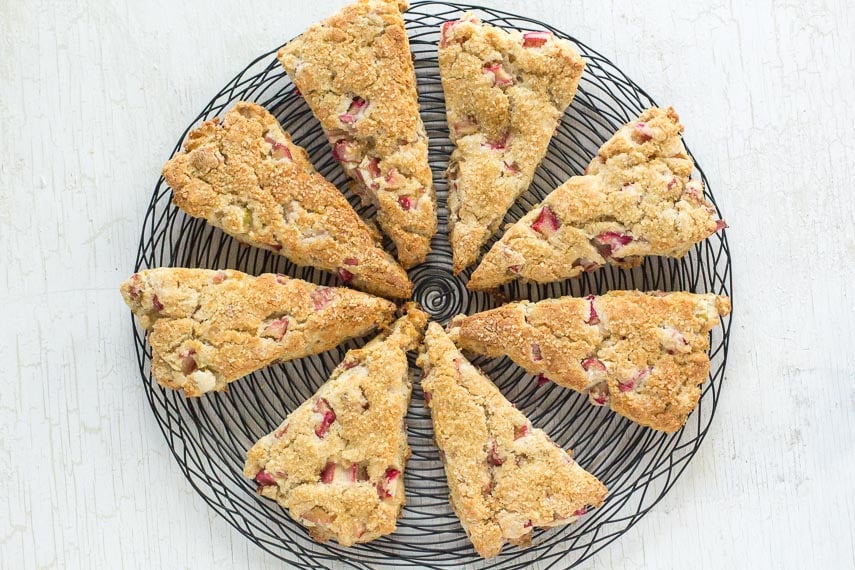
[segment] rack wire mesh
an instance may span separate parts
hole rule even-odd
[[[667,435],[643,428],[604,409],[590,406],[585,397],[550,383],[542,386],[507,359],[474,358],[473,362],[495,381],[503,393],[561,446],[573,449],[576,460],[606,484],[610,491],[604,506],[591,512],[575,525],[535,532],[530,549],[506,548],[499,557],[483,562],[471,547],[448,502],[447,485],[418,382],[407,418],[409,443],[414,451],[406,472],[407,503],[395,534],[347,550],[334,543],[318,544],[276,504],[255,494],[255,484],[241,475],[246,450],[318,389],[347,350],[365,342],[353,341],[327,353],[263,369],[235,383],[227,391],[192,400],[158,386],[150,377],[151,350],[137,326],[132,327],[143,385],[165,439],[186,478],[209,505],[251,541],[282,560],[301,567],[393,568],[414,567],[446,569],[474,563],[478,568],[523,568],[536,558],[541,568],[570,568],[595,554],[632,527],[671,489],[701,445],[710,427],[722,387],[731,323],[729,316],[711,335],[711,372],[699,405],[681,432]],[[470,314],[497,306],[499,299],[465,290],[468,271],[459,278],[451,276],[451,253],[447,238],[446,186],[443,176],[452,147],[449,140],[436,54],[440,25],[472,10],[485,22],[508,29],[547,30],[572,42],[588,63],[575,99],[566,113],[532,185],[506,216],[506,221],[515,221],[570,176],[580,174],[589,160],[618,127],[655,101],[601,54],[568,35],[541,22],[489,8],[442,2],[417,2],[405,15],[418,80],[422,115],[430,140],[429,156],[440,203],[439,230],[427,262],[411,270],[415,297],[440,323],[461,312]],[[136,269],[170,266],[237,269],[255,275],[265,272],[284,273],[324,285],[338,285],[330,274],[296,266],[272,253],[243,246],[201,220],[187,217],[170,203],[171,191],[161,177],[156,184],[141,233]],[[733,284],[727,234],[721,231],[697,246],[683,259],[648,258],[642,266],[629,271],[608,267],[578,279],[546,285],[512,283],[504,289],[508,299],[539,299],[568,295],[600,294],[611,289],[679,290],[730,295]],[[189,129],[221,113],[240,100],[255,101],[269,109],[310,155],[317,170],[340,188],[347,187],[345,173],[331,156],[316,120],[277,62],[274,49],[253,61],[219,92],[185,130],[172,153],[177,153]],[[346,190],[350,203],[368,219],[374,213]],[[709,199],[715,203],[703,171],[696,165]]]

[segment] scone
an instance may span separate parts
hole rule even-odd
[[[423,369],[422,383],[427,404],[431,411],[436,441],[444,464],[449,486],[451,503],[463,527],[478,553],[485,558],[498,555],[505,542],[521,546],[529,545],[533,528],[558,526],[574,522],[591,506],[601,506],[607,491],[601,482],[574,462],[569,453],[559,447],[542,430],[534,428],[526,417],[501,395],[497,387],[464,358],[439,325],[430,323],[418,362]]]
[[[157,382],[167,388],[184,390],[185,396],[196,397],[211,391],[223,391],[227,384],[265,366],[326,351],[351,338],[363,336],[393,321],[396,306],[389,301],[350,289],[323,287],[282,275],[266,274],[254,277],[238,271],[177,268],[158,268],[135,273],[121,285],[121,294],[145,331],[152,349],[151,372]]]
[[[476,261],[481,248],[497,230],[509,208],[528,187],[565,110],[574,97],[585,64],[569,42],[546,32],[510,32],[482,23],[473,14],[466,14],[462,20],[443,23],[439,52],[439,67],[445,98],[450,136],[456,146],[450,159],[447,174],[449,185],[448,204],[454,274],[458,273]]]
[[[401,10],[406,9],[406,1],[360,0],[320,23],[314,25],[279,51],[278,59],[318,119],[333,149],[333,154],[353,182],[353,189],[363,200],[376,206],[378,224],[395,244],[400,262],[407,269],[424,261],[430,249],[430,241],[436,230],[436,200],[428,158],[428,141],[419,110],[415,73]]]
[[[407,314],[396,322],[389,332],[382,334],[360,349],[349,351],[341,363],[314,396],[291,413],[278,428],[258,441],[248,452],[244,475],[255,480],[262,496],[275,500],[298,522],[308,528],[312,538],[322,542],[332,538],[344,546],[367,542],[395,531],[397,519],[405,502],[404,471],[410,452],[407,440],[405,418],[412,388],[406,352],[419,346],[428,315],[410,306]]]
[[[164,178],[174,191],[173,202],[190,215],[204,219],[242,242],[279,253],[298,265],[311,266],[336,273],[343,282],[374,294],[396,298],[409,298],[413,286],[404,271],[379,244],[379,235],[360,218],[337,188],[315,171],[304,149],[294,144],[273,116],[261,106],[241,101],[222,118],[206,122],[190,133],[183,152],[171,159],[163,169]]]
[[[585,176],[575,176],[549,194],[539,205],[510,227],[484,258],[466,285],[473,290],[492,289],[517,278],[542,283],[575,277],[584,271],[594,271],[607,262],[626,268],[640,264],[644,255],[655,255],[679,258],[685,255],[691,247],[727,225],[716,218],[715,209],[704,199],[702,182],[690,178],[694,166],[681,140],[682,125],[673,109],[652,108],[643,112],[638,119],[624,126],[600,148],[599,153],[588,165]]]
[[[712,294],[698,295],[684,292],[647,294],[635,291],[613,291],[599,297],[591,296],[585,298],[565,297],[532,303],[528,301],[514,303],[470,316],[460,315],[451,320],[450,335],[462,349],[491,357],[506,356],[531,374],[547,378],[562,386],[587,394],[592,405],[609,405],[612,410],[644,426],[667,432],[674,432],[681,428],[697,405],[710,368],[709,333],[730,310],[730,299]]]

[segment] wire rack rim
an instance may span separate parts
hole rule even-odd
[[[718,361],[704,389],[701,404],[683,431],[672,435],[656,434],[587,408],[573,394],[521,380],[517,369],[502,361],[490,363],[490,374],[504,391],[510,386],[521,409],[534,409],[530,417],[557,438],[574,441],[578,460],[599,468],[598,474],[612,489],[608,503],[572,527],[535,533],[535,545],[528,550],[508,549],[498,558],[484,563],[474,555],[449,509],[434,516],[436,507],[448,504],[440,474],[430,460],[436,453],[430,442],[429,420],[423,413],[408,417],[413,455],[408,471],[408,500],[413,499],[399,525],[399,533],[351,551],[334,544],[319,545],[308,540],[304,531],[271,503],[259,500],[252,492],[252,485],[234,470],[234,463],[263,425],[240,414],[255,405],[264,423],[274,420],[266,406],[284,406],[312,391],[311,383],[291,384],[305,379],[290,366],[281,370],[294,393],[267,391],[277,378],[275,371],[261,371],[235,385],[228,395],[190,403],[154,384],[149,375],[150,349],[138,328],[133,328],[134,341],[147,398],[173,456],[197,493],[234,528],[264,550],[285,561],[326,568],[335,560],[354,568],[417,566],[442,569],[476,562],[479,568],[520,568],[535,554],[546,568],[573,567],[603,549],[637,523],[672,488],[702,444],[715,413],[727,358],[731,320],[727,317],[711,353]],[[638,106],[655,104],[652,98],[599,52],[545,23],[492,8],[444,2],[415,1],[405,15],[409,31],[428,29],[413,45],[434,46],[438,23],[464,11],[477,11],[486,22],[505,27],[545,29],[574,42],[589,62],[589,82],[612,83],[604,96],[613,98],[614,108],[603,109],[604,100],[580,87],[573,109],[578,128],[604,129]],[[281,268],[282,261],[261,252],[237,251],[232,242],[199,222],[182,217],[169,203],[169,190],[159,178],[141,232],[135,269],[179,262],[198,267],[229,257],[242,268]],[[610,269],[569,286],[591,290],[675,280],[693,290],[700,288],[726,294],[732,293],[732,271],[726,232],[696,248],[691,262],[653,264],[639,277]],[[255,100],[281,113],[294,108],[295,96],[273,56],[279,47],[256,57],[244,70],[234,76],[184,131],[172,152],[174,156],[189,131],[200,121],[218,113],[239,98]],[[440,113],[443,124],[430,129],[433,173],[441,173],[448,146],[441,98],[432,93],[421,102],[432,114]],[[341,187],[342,173],[324,157],[326,141],[315,143],[305,145],[319,171]],[[302,364],[306,377],[310,371],[323,380],[325,371],[342,356],[344,348],[313,358]],[[605,443],[617,452],[603,461],[597,455],[591,434],[606,433]],[[576,143],[582,149],[587,142],[562,132],[556,135],[554,146]],[[539,291],[546,297],[565,290],[563,284],[544,286]],[[556,182],[543,166],[538,181],[544,188]],[[550,409],[572,413],[573,421],[562,423]],[[304,108],[292,116],[307,125],[313,120]],[[557,156],[578,168],[578,152]],[[433,548],[414,541],[421,533],[440,546]],[[511,293],[531,296],[532,289],[514,285]],[[697,171],[715,204],[703,170]],[[235,416],[243,422],[226,429]],[[188,246],[188,235],[202,240]],[[480,306],[470,298],[466,310]],[[421,63],[435,63],[420,53]],[[422,397],[417,385],[413,400]],[[283,82],[272,95],[267,90]]]

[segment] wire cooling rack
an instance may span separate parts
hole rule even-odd
[[[586,397],[550,383],[542,386],[507,359],[474,359],[509,399],[563,447],[574,449],[576,460],[606,484],[610,491],[604,506],[589,513],[573,526],[535,531],[530,549],[506,548],[498,558],[481,562],[449,506],[445,475],[433,442],[429,415],[417,382],[407,420],[412,456],[406,471],[407,503],[395,534],[347,550],[334,543],[318,544],[276,504],[255,494],[255,483],[241,476],[246,450],[318,389],[347,350],[365,343],[355,340],[327,353],[271,367],[232,384],[228,391],[190,400],[158,386],[150,377],[150,348],[138,327],[134,330],[139,366],[148,399],[168,444],[185,476],[208,504],[251,541],[278,558],[304,568],[457,568],[472,562],[479,568],[522,568],[537,558],[540,568],[569,568],[588,558],[626,532],[669,491],[697,451],[710,426],[722,386],[729,341],[730,317],[711,335],[711,380],[705,384],[700,404],[681,431],[669,435],[642,428],[602,408],[589,406]],[[451,275],[451,254],[447,236],[446,188],[443,176],[452,147],[449,141],[436,53],[440,25],[470,10],[492,25],[522,30],[548,30],[573,42],[588,63],[576,96],[566,113],[529,191],[513,206],[505,221],[515,221],[571,175],[580,174],[597,149],[618,127],[655,102],[602,54],[542,22],[492,9],[441,2],[417,2],[405,14],[418,80],[422,115],[430,140],[430,162],[439,198],[439,229],[427,262],[411,270],[415,297],[440,323],[461,312],[470,314],[497,306],[497,298],[465,290],[466,272],[459,279]],[[324,285],[338,285],[331,274],[294,266],[281,256],[242,245],[204,222],[184,215],[170,203],[171,192],[162,178],[157,181],[141,234],[136,269],[164,266],[231,268],[254,274],[277,271]],[[629,271],[608,267],[574,280],[541,286],[515,283],[504,288],[508,299],[538,299],[568,295],[581,296],[613,289],[676,290],[730,294],[732,286],[730,257],[725,231],[698,245],[684,259],[647,258],[642,266]],[[269,109],[308,152],[317,170],[340,188],[347,187],[345,173],[333,159],[316,120],[279,65],[274,50],[258,57],[229,82],[188,126],[172,153],[177,152],[188,131],[203,121],[221,114],[240,100],[255,101]],[[346,191],[353,206],[368,219],[374,213]],[[707,197],[715,203],[705,176],[698,165],[696,175],[703,179]]]

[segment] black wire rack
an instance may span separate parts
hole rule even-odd
[[[274,502],[255,495],[255,484],[241,475],[247,449],[314,393],[348,350],[366,341],[352,341],[327,353],[266,368],[230,385],[228,391],[186,401],[180,393],[160,388],[150,377],[151,351],[141,330],[133,328],[143,386],[165,439],[185,476],[207,503],[248,539],[282,560],[304,568],[458,568],[472,563],[477,568],[523,568],[536,559],[541,569],[570,568],[597,553],[632,527],[670,490],[706,438],[722,388],[731,322],[728,316],[711,335],[711,372],[698,407],[681,431],[668,435],[640,427],[602,408],[590,406],[584,396],[549,383],[542,386],[507,359],[472,359],[517,406],[564,448],[572,448],[579,464],[596,475],[610,490],[605,504],[568,527],[535,531],[530,549],[507,547],[499,557],[484,562],[476,555],[450,506],[445,476],[432,436],[430,418],[417,382],[407,419],[409,440],[413,453],[405,474],[407,501],[396,533],[357,547],[343,548],[335,543],[318,544]],[[497,306],[501,301],[486,294],[466,291],[468,272],[455,279],[451,273],[451,254],[447,236],[446,188],[443,176],[451,150],[436,54],[440,25],[472,10],[484,21],[507,29],[548,30],[573,42],[588,63],[574,101],[568,109],[531,186],[507,215],[506,221],[515,221],[573,174],[580,174],[597,149],[616,129],[655,101],[600,53],[549,25],[494,9],[441,2],[417,2],[405,15],[418,81],[422,115],[430,140],[429,156],[439,200],[439,229],[427,262],[411,270],[415,298],[440,323],[461,312],[470,314]],[[136,269],[165,266],[237,269],[252,274],[277,271],[324,285],[339,285],[331,274],[293,265],[279,255],[243,246],[203,221],[186,216],[171,204],[171,191],[162,178],[157,181],[140,238]],[[577,279],[546,285],[512,283],[503,289],[508,299],[537,299],[627,289],[731,293],[732,273],[726,233],[721,231],[698,245],[684,259],[648,258],[641,267],[626,271],[609,266]],[[186,128],[172,154],[178,151],[188,131],[203,121],[221,114],[242,99],[265,105],[308,152],[317,170],[341,189],[347,186],[345,174],[332,157],[317,121],[278,64],[274,50],[260,56],[233,78]],[[373,212],[348,191],[346,195],[359,213],[371,219]],[[704,173],[696,164],[708,198],[715,203]]]

